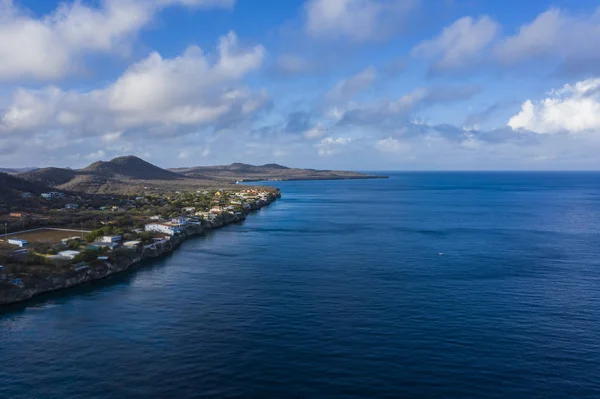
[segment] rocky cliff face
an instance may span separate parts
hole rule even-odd
[[[190,226],[182,233],[161,244],[156,244],[153,249],[146,249],[140,253],[119,253],[114,262],[107,262],[79,270],[74,270],[66,274],[52,276],[27,282],[22,288],[5,282],[0,282],[0,305],[3,305],[25,301],[39,294],[68,288],[91,281],[101,279],[113,274],[124,271],[146,259],[159,257],[173,251],[188,238],[202,234],[205,229],[215,229],[233,223],[238,222],[246,218],[246,214],[234,215],[225,213],[213,223],[203,226]],[[270,200],[253,207],[255,210],[267,205],[280,196],[275,194]]]

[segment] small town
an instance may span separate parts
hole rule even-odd
[[[281,196],[278,189],[249,187],[240,189],[199,190],[190,192],[155,193],[133,196],[72,194],[56,191],[42,193],[38,195],[28,192],[21,192],[19,201],[0,204],[0,226],[4,229],[0,243],[0,304],[22,301],[40,293],[68,287],[92,280],[98,279],[123,270],[146,259],[160,256],[173,250],[188,237],[199,235],[208,230],[243,221],[250,212],[264,207]]]

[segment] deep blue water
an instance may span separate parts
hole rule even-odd
[[[0,311],[0,398],[144,398],[155,397],[340,398],[600,398],[600,173],[410,173],[394,174],[390,180],[315,182],[276,182],[284,198],[252,216],[242,225],[229,226],[206,237],[188,241],[175,253],[138,270]]]

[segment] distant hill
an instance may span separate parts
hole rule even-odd
[[[269,164],[258,166],[241,163],[234,163],[230,165],[212,166],[203,166],[184,168],[179,168],[169,169],[170,171],[193,178],[206,177],[216,180],[241,181],[282,180],[328,180],[351,179],[363,179],[376,178],[381,177],[354,172],[325,170],[303,169],[291,168],[276,164]]]
[[[20,178],[37,185],[52,187],[59,190],[67,190],[73,192],[135,194],[145,191],[165,191],[188,190],[204,187],[212,187],[235,183],[237,181],[288,180],[366,179],[380,177],[353,172],[291,168],[274,163],[258,166],[241,163],[218,166],[201,166],[166,170],[134,156],[123,156],[107,161],[97,161],[82,169],[73,169],[49,167],[16,174]]]
[[[36,195],[38,195],[45,191],[48,191],[49,188],[41,184],[28,181],[6,173],[0,173],[0,199],[5,200],[21,197],[21,192],[30,192]]]
[[[77,172],[80,173],[91,174],[108,178],[117,177],[122,177],[143,180],[166,180],[179,179],[183,178],[182,176],[158,167],[139,158],[134,156],[119,157],[107,162],[101,161],[96,162]]]
[[[52,167],[47,168],[42,168],[27,172],[17,174],[18,177],[28,181],[52,187],[64,184],[76,177],[77,173],[75,170]]]
[[[110,161],[101,161],[95,162],[82,169],[50,168],[44,168],[18,174],[17,176],[31,182],[47,185],[58,189],[94,193],[120,193],[137,192],[144,186],[152,185],[147,182],[161,182],[160,186],[166,182],[190,179],[184,176],[165,170],[134,156],[126,156],[116,158]]]
[[[24,168],[0,168],[0,173],[4,173],[13,174],[26,172],[34,170],[39,168],[31,167],[26,167]]]

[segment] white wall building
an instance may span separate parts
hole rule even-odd
[[[63,251],[58,253],[59,256],[66,259],[73,259],[78,255],[81,253],[79,251],[71,250],[66,250],[68,251]]]
[[[14,245],[16,245],[23,248],[27,247],[28,243],[26,240],[16,239],[8,239],[8,243]]]
[[[103,236],[101,240],[100,240],[101,242],[112,243],[117,243],[121,241],[122,240],[122,236],[116,235],[118,236]]]
[[[153,223],[145,225],[145,231],[148,231],[162,233],[169,235],[174,235],[180,233],[180,229],[174,226],[169,225],[160,223]]]

